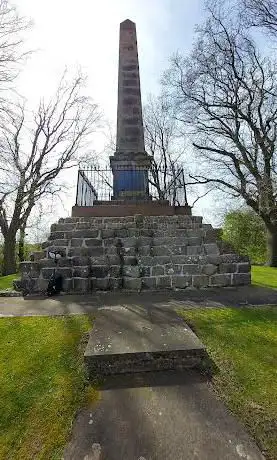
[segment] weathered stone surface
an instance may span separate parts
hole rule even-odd
[[[182,265],[174,264],[167,264],[165,267],[165,274],[170,275],[177,274],[181,274],[182,272],[183,267]]]
[[[73,291],[73,285],[72,278],[67,278],[63,279],[63,291],[65,292],[69,292]]]
[[[153,266],[151,269],[151,275],[152,277],[157,276],[161,276],[165,275],[165,270],[164,266],[158,265],[157,266]]]
[[[96,266],[91,266],[91,276],[97,278],[103,278],[107,277],[109,270],[109,269],[107,266],[103,265],[98,266],[94,265]]]
[[[200,274],[201,270],[199,264],[184,264],[183,267],[183,274],[185,275],[196,274]]]
[[[73,232],[75,238],[97,238],[99,233],[98,229],[84,229],[80,230],[75,230],[74,233]]]
[[[75,266],[85,266],[89,265],[89,257],[81,256],[76,256],[72,257],[72,265]]]
[[[221,263],[233,263],[248,262],[249,264],[249,258],[246,256],[242,256],[237,254],[233,254],[221,254],[220,257]]]
[[[74,247],[79,247],[83,246],[83,244],[84,240],[81,238],[72,238],[71,241],[71,247],[76,248]],[[60,241],[62,240],[58,240],[56,241]]]
[[[219,265],[219,273],[232,273],[236,272],[237,268],[237,265],[234,263],[223,263]]]
[[[126,289],[133,290],[140,290],[142,287],[142,278],[132,278],[124,277],[123,287]]]
[[[124,256],[123,261],[124,265],[134,265],[132,266],[138,265],[138,261],[136,257],[130,256]]]
[[[77,277],[84,278],[88,277],[90,274],[90,267],[88,266],[83,266],[79,267],[75,267],[73,270],[73,277]]]
[[[215,274],[217,271],[217,266],[213,264],[206,264],[208,265],[204,265],[200,268],[202,268],[202,273],[210,276],[211,275]]]
[[[193,275],[192,278],[192,286],[197,288],[206,287],[209,285],[209,277],[206,275]]]
[[[159,276],[161,277],[157,277],[156,283],[156,287],[159,288],[171,288],[172,286],[172,277],[170,276]]]
[[[174,287],[182,289],[183,288],[187,288],[185,287],[191,286],[192,282],[192,277],[188,275],[182,275],[180,276],[173,276],[172,280],[173,284]]]
[[[84,240],[85,242],[85,246],[90,247],[102,247],[102,241],[101,239],[93,238],[89,238]]]
[[[113,229],[104,229],[102,230],[101,231],[101,236],[103,239],[110,238],[114,238],[115,236],[115,230]]]
[[[235,285],[246,285],[251,283],[251,274],[249,273],[236,273],[232,274],[232,284]]]
[[[113,265],[108,268],[108,273],[110,277],[117,278],[120,276],[121,276],[121,269],[120,265]]]
[[[208,255],[219,255],[220,253],[218,246],[216,243],[207,243],[209,244],[204,244],[205,252]]]
[[[210,281],[211,285],[220,286],[227,286],[231,285],[231,274],[217,274],[210,277]]]
[[[136,278],[140,277],[140,267],[138,265],[134,266],[130,266],[125,266],[123,269],[123,273],[125,277],[131,277]]]
[[[155,289],[156,287],[156,277],[152,277],[148,276],[150,277],[143,277],[142,280],[142,288],[149,289]]]
[[[239,273],[246,273],[250,272],[251,268],[251,267],[250,263],[244,262],[240,263],[238,263],[237,266],[237,270],[235,270]]]
[[[202,238],[200,237],[189,237],[188,240],[188,245],[191,246],[201,246],[202,242]]]
[[[192,255],[198,255],[202,253],[202,248],[199,244],[198,246],[188,246],[187,249],[187,255],[191,256]]]
[[[76,292],[84,293],[89,291],[90,286],[89,281],[89,279],[87,278],[73,277],[72,280],[73,286],[73,290]]]

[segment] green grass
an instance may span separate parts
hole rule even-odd
[[[232,308],[218,309],[213,308],[205,309],[182,310],[180,313],[193,328],[202,341],[206,344],[208,352],[217,367],[212,379],[214,388],[227,405],[244,423],[257,441],[261,449],[265,451],[268,459],[277,460],[277,370],[276,366],[277,360],[277,307],[250,308],[236,309]]]
[[[72,422],[77,410],[85,404],[97,397],[97,392],[92,389],[87,391],[83,365],[83,346],[81,342],[83,336],[91,327],[91,323],[87,316],[70,316],[66,317],[44,317],[4,318],[0,319],[0,458],[17,460],[36,459],[62,459],[62,453],[69,436]]]
[[[12,274],[10,275],[4,276],[0,276],[0,290],[13,289],[13,280],[17,279],[21,275],[17,274]]]
[[[273,288],[277,288],[277,268],[270,267],[266,266],[252,266],[251,271],[252,280],[252,284],[259,286]]]

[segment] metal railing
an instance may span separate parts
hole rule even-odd
[[[157,167],[153,168],[151,167],[148,172],[148,193],[152,200],[168,200],[170,204],[176,206],[187,205],[187,197],[184,171],[182,167],[177,167],[173,170],[165,170]],[[78,174],[76,201],[76,206],[93,206],[95,201],[109,201],[113,199],[113,174],[110,167],[103,168],[93,167],[95,168],[79,169]],[[121,168],[119,172],[129,174],[131,169]],[[141,168],[135,167],[131,171],[146,171]]]

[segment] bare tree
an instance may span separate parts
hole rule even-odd
[[[78,76],[68,83],[66,73],[60,83],[54,98],[48,103],[41,100],[37,112],[30,118],[25,106],[18,106],[16,113],[10,111],[6,113],[5,121],[0,128],[0,227],[4,240],[4,259],[3,274],[16,272],[15,254],[16,234],[20,228],[24,232],[31,212],[38,201],[47,196],[59,193],[62,187],[56,180],[61,171],[69,168],[76,164],[79,153],[86,149],[89,135],[91,135],[96,126],[99,117],[99,113],[95,104],[87,97],[82,94],[84,82],[83,76]]]
[[[277,36],[277,4],[276,0],[242,0],[242,4],[245,10],[245,18],[247,25],[260,27],[264,29],[271,35]]]
[[[151,161],[149,181],[156,192],[157,196],[160,200],[168,199],[170,194],[172,203],[177,204],[178,198],[182,195],[183,204],[187,204],[187,199],[183,167],[185,148],[185,142],[183,136],[181,139],[178,129],[177,122],[173,109],[164,96],[149,96],[148,102],[144,109],[144,126],[146,150],[151,157]]]
[[[194,179],[197,183],[215,184],[217,188],[235,197],[242,197],[249,206],[263,219],[269,234],[270,264],[277,267],[277,178],[276,174],[277,100],[277,63],[267,58],[261,57],[254,43],[249,36],[245,34],[243,24],[234,16],[228,17],[226,10],[214,8],[209,10],[209,18],[203,26],[198,28],[198,38],[191,55],[187,58],[178,55],[173,58],[171,68],[164,79],[178,113],[178,118],[190,133],[201,171]]]

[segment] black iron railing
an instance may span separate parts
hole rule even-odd
[[[96,168],[79,169],[78,174],[76,201],[76,206],[93,206],[95,201],[109,201],[115,198],[113,189],[114,181],[112,170],[109,167],[103,168],[94,167]],[[151,167],[148,172],[148,177],[147,192],[152,200],[168,200],[170,204],[176,206],[187,205],[187,198],[184,171],[182,167],[177,167],[173,170],[167,170],[155,167]],[[119,171],[124,174],[124,172],[130,176],[130,169],[126,170],[123,168]],[[141,168],[136,167],[131,169],[135,172],[144,170]],[[134,173],[134,178],[137,176]]]

